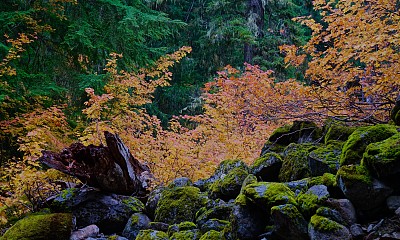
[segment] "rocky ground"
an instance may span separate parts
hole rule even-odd
[[[347,126],[342,123],[331,122],[320,128],[309,122],[296,122],[291,125],[279,128],[273,133],[264,147],[260,156],[250,167],[239,160],[224,160],[210,178],[193,183],[187,178],[178,178],[167,186],[155,188],[146,199],[103,192],[90,187],[66,189],[52,200],[51,209],[22,219],[7,231],[1,239],[88,239],[93,240],[122,239],[262,239],[266,240],[283,239],[400,239],[400,130],[398,126],[384,124],[371,126],[357,127]]]

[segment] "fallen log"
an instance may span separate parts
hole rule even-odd
[[[145,196],[150,183],[153,177],[149,169],[146,165],[141,163],[132,155],[127,147],[122,141],[117,134],[113,134],[108,132],[104,132],[107,146],[95,146],[93,145],[85,146],[81,143],[74,143],[68,148],[63,149],[60,153],[56,153],[49,151],[42,151],[43,156],[39,158],[39,161],[48,166],[67,174],[78,178],[83,183],[89,186],[101,189],[105,191],[119,194],[141,196]]]

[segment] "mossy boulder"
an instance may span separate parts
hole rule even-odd
[[[309,167],[308,158],[309,153],[317,148],[317,147],[312,144],[299,144],[291,143],[284,151],[283,163],[279,175],[279,180],[282,182],[286,182],[298,180],[305,178],[310,176],[310,171]]]
[[[155,212],[155,221],[164,222],[170,224],[178,223],[186,221],[193,222],[197,211],[200,208],[205,204],[204,202],[205,198],[200,194],[200,189],[195,187],[189,186],[187,187],[178,187],[164,190],[162,193]]]
[[[313,215],[315,216],[312,216],[309,224],[308,229],[309,236],[311,240],[330,239],[352,240],[352,237],[349,230],[344,226],[328,218],[321,216],[317,215]]]
[[[298,208],[304,216],[308,219],[313,215],[314,215],[317,209],[323,204],[325,200],[327,200],[329,196],[329,192],[327,191],[327,187],[323,185],[318,185],[311,187],[306,193],[300,193],[296,198],[296,200],[298,204]]]
[[[351,134],[358,128],[354,126],[345,125],[347,124],[343,122],[333,121],[331,121],[324,126],[326,133],[324,137],[324,143],[327,145],[331,143],[333,141],[346,141]]]
[[[213,230],[211,230],[207,232],[201,236],[200,240],[225,240],[225,238],[223,234],[221,232]]]
[[[400,96],[399,94],[396,100],[395,105],[391,111],[391,112],[390,116],[393,121],[396,124],[394,125],[400,126]]]
[[[191,230],[187,230],[176,232],[171,235],[170,240],[199,240],[202,235],[200,231],[201,230],[195,229]]]
[[[340,162],[340,166],[347,165],[356,164],[360,164],[363,156],[364,151],[369,144],[382,141],[398,133],[396,126],[385,124],[379,124],[373,126],[357,128],[349,137],[343,146],[342,151]]]
[[[138,234],[140,230],[147,229],[148,229],[149,224],[151,221],[148,217],[148,216],[142,213],[134,213],[129,219],[121,235],[129,239],[135,239]]]
[[[308,239],[307,232],[307,222],[299,211],[294,205],[290,204],[286,204],[282,205],[278,205],[271,208],[271,218],[273,221],[275,226],[274,233],[281,239],[286,239],[290,240],[291,239],[295,240]]]
[[[282,166],[282,159],[280,155],[276,153],[270,152],[272,153],[267,153],[259,158],[255,160],[255,161],[251,167],[251,168],[250,172],[262,181],[271,182],[278,181],[279,172]]]
[[[73,228],[72,214],[67,213],[53,213],[55,214],[33,215],[24,218],[20,220],[11,227],[0,239],[3,240],[43,240],[47,239],[62,240],[69,239]]]
[[[203,208],[199,210],[196,214],[196,222],[200,228],[201,229],[203,229],[203,227],[209,220],[214,219],[225,220],[225,221],[229,220],[229,216],[230,216],[233,210],[233,205],[231,204],[220,204],[209,209]]]
[[[322,131],[315,123],[308,121],[296,121],[291,125],[286,125],[275,130],[271,135],[268,140],[272,143],[280,145],[288,145],[291,143],[302,143],[313,142],[321,137]]]
[[[327,145],[321,146],[310,152],[308,156],[308,162],[310,171],[312,176],[319,176],[325,173],[331,173],[336,174],[339,167],[339,163],[343,144],[342,142],[332,142]]]
[[[196,223],[190,222],[185,221],[187,222],[182,222],[178,224],[176,224],[170,225],[167,233],[169,234],[167,235],[172,235],[174,233],[181,231],[183,231],[197,229]]]
[[[284,204],[291,204],[296,205],[295,196],[293,192],[283,183],[265,182],[258,182],[260,183],[249,184],[243,189],[243,193],[249,200],[268,212],[270,212],[271,207]]]
[[[371,177],[368,170],[364,166],[356,165],[349,165],[347,166],[342,166],[337,173],[337,177],[338,185],[341,189],[346,197],[352,202],[357,209],[362,210],[370,210],[378,207],[384,203],[386,198],[393,192],[393,190],[380,181]]]
[[[148,229],[146,230],[141,230],[136,238],[136,240],[169,240],[169,237],[166,232],[154,230]]]
[[[366,166],[369,170],[373,176],[380,178],[384,177],[388,177],[400,174],[400,132],[387,139],[386,140],[368,145],[364,154],[362,164]]]
[[[221,178],[212,183],[209,189],[209,196],[214,199],[219,198],[224,200],[235,199],[240,192],[243,182],[249,174],[248,172],[248,168],[241,166],[242,167],[233,168],[228,174],[220,176]]]
[[[221,162],[211,177],[207,179],[203,179],[198,181],[194,183],[194,187],[195,186],[201,189],[201,191],[205,191],[209,190],[209,187],[215,182],[221,179],[225,176],[229,174],[232,170],[236,168],[238,169],[242,169],[248,172],[250,170],[249,169],[246,163],[239,159],[236,159],[232,160],[225,160]]]

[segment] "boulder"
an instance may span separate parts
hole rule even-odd
[[[225,239],[224,235],[220,232],[213,230],[211,230],[205,233],[201,236],[200,240],[225,240]]]
[[[334,221],[341,224],[346,226],[347,224],[343,217],[341,216],[340,212],[334,209],[333,209],[326,207],[321,207],[317,209],[316,214],[316,215],[320,216],[325,217]]]
[[[347,199],[338,199],[328,198],[325,202],[326,205],[331,208],[339,212],[344,221],[344,225],[349,226],[356,223],[357,219],[356,210],[351,202]]]
[[[148,229],[149,225],[151,221],[148,216],[142,213],[134,213],[129,219],[122,233],[122,237],[123,236],[131,240],[131,239],[135,239],[139,233],[140,230]]]
[[[382,141],[398,133],[396,126],[385,124],[379,124],[377,125],[357,128],[349,137],[343,146],[340,161],[340,166],[347,165],[356,164],[360,164],[361,160],[362,160],[363,154],[366,148],[369,144]]]
[[[372,176],[379,178],[377,179],[389,180],[385,182],[394,186],[392,187],[399,188],[400,184],[398,180],[400,176],[400,132],[387,139],[383,141],[379,142],[373,143],[367,146],[366,150],[363,156],[362,164],[366,166],[370,172]]]
[[[288,145],[291,143],[306,143],[313,142],[320,138],[322,133],[321,129],[314,123],[309,121],[296,121],[291,125],[286,125],[277,129],[273,132],[269,138],[269,141],[275,144]]]
[[[338,183],[344,194],[354,205],[357,209],[362,210],[371,210],[378,207],[382,206],[386,199],[392,192],[393,190],[380,181],[376,179],[371,178],[368,171],[365,167],[361,166],[353,165],[347,166],[342,166],[337,173]]]
[[[333,141],[346,141],[351,134],[356,130],[356,127],[352,126],[346,125],[346,123],[337,121],[332,121],[328,123],[323,127],[326,129],[326,133],[324,137],[324,141],[326,145],[327,145]]]
[[[166,189],[162,192],[161,197],[158,202],[157,207],[155,213],[155,221],[160,222],[164,222],[170,224],[178,223],[182,222],[187,221],[193,222],[197,211],[200,208],[205,204],[204,199],[200,193],[200,189],[195,187],[189,186],[187,187],[178,187],[170,189]]]
[[[228,221],[231,214],[234,206],[231,204],[220,204],[209,209],[203,208],[199,210],[196,214],[196,222],[201,230],[207,229],[210,225],[218,226],[218,225],[226,223],[225,221]]]
[[[251,168],[250,172],[262,181],[270,182],[277,181],[278,181],[279,172],[282,166],[282,160],[281,156],[276,153],[267,153],[261,157],[255,160],[255,161],[251,167]]]
[[[339,168],[339,163],[341,152],[342,146],[342,142],[335,142],[328,145],[319,147],[311,152],[308,156],[308,163],[311,175],[312,176],[320,176],[326,173],[330,173],[335,174]]]
[[[232,169],[239,168],[243,169],[248,172],[249,170],[248,166],[241,160],[237,159],[235,160],[225,160],[220,163],[218,167],[210,178],[204,180],[200,180],[194,183],[194,186],[199,188],[202,191],[207,191],[211,184],[212,184],[216,181],[219,180],[229,173]]]
[[[165,232],[154,230],[149,229],[145,230],[141,230],[136,238],[136,240],[169,240],[169,236]]]
[[[193,184],[191,180],[189,178],[185,177],[179,177],[181,178],[177,178],[172,181],[168,186],[169,188],[180,187],[192,186]]]
[[[307,222],[295,206],[291,204],[286,204],[275,206],[271,208],[271,218],[274,223],[275,227],[274,234],[276,234],[279,238],[284,239],[291,240],[291,239],[295,240],[308,239],[307,232]]]
[[[170,240],[186,240],[184,239],[193,240],[199,240],[202,235],[200,231],[201,230],[195,229],[191,230],[187,230],[176,232],[171,235]]]
[[[312,215],[310,222],[308,226],[308,233],[311,240],[318,240],[322,239],[327,240],[335,240],[339,239],[344,240],[350,240],[353,238],[352,237],[349,230],[344,226],[328,218],[322,216],[314,215],[313,217]]]
[[[9,229],[6,232],[1,238],[1,240],[38,240],[47,239],[62,240],[69,239],[73,228],[72,214],[66,213],[52,213],[54,214],[32,215],[28,216],[22,219],[17,222]]]
[[[296,205],[295,197],[294,194],[285,184],[281,183],[259,182],[260,183],[255,183],[247,185],[243,190],[244,196],[254,203],[259,207],[268,213],[270,212],[271,207],[284,204],[291,204]]]
[[[134,197],[106,193],[90,188],[83,188],[81,189],[68,189],[63,191],[57,195],[52,204],[52,208],[56,210],[66,210],[71,211],[76,218],[76,223],[77,227],[85,227],[94,224],[98,226],[101,232],[108,234],[117,232],[121,232],[124,228],[127,221],[134,213],[143,212],[145,207],[143,203],[138,199]]]
[[[258,236],[263,233],[266,226],[268,222],[268,216],[266,216],[264,212],[250,206],[245,206],[235,205],[231,214],[230,219],[231,225],[231,229],[224,229],[225,235],[227,239],[231,239],[231,238],[235,239],[248,240],[257,239]]]
[[[305,178],[310,176],[310,172],[308,160],[308,156],[310,152],[317,148],[312,144],[297,144],[293,143],[286,147],[283,153],[283,163],[279,175],[279,180],[282,182],[286,182],[298,180]]]
[[[392,211],[393,212],[397,210],[399,207],[400,209],[400,196],[389,196],[386,200],[386,202],[388,209]]]
[[[77,230],[72,232],[70,238],[70,240],[84,240],[90,237],[96,237],[99,233],[100,230],[99,229],[96,225],[90,225],[88,226]]]
[[[312,187],[305,193],[300,193],[296,198],[296,200],[298,204],[299,209],[303,214],[305,217],[309,219],[329,196],[329,194],[327,190],[327,187],[323,185],[317,185]]]
[[[229,171],[226,175],[222,175],[219,179],[212,183],[209,189],[209,196],[214,199],[219,198],[227,201],[227,200],[236,198],[240,192],[242,185],[244,181],[248,175],[248,169],[244,167],[237,167]]]
[[[158,187],[151,191],[150,193],[147,200],[145,207],[147,215],[152,219],[154,219],[155,213],[159,200],[161,197],[162,191],[163,191],[167,188],[162,187]]]
[[[170,225],[168,229],[168,235],[171,235],[177,232],[189,230],[193,230],[198,228],[197,227],[195,223],[191,222],[180,222],[182,223]]]

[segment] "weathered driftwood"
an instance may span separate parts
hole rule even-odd
[[[61,153],[56,153],[49,151],[43,151],[43,155],[39,160],[46,165],[65,173],[76,177],[81,181],[89,186],[99,188],[106,191],[120,194],[141,196],[145,195],[149,186],[149,182],[152,178],[149,168],[134,158],[127,147],[117,135],[105,131],[105,135],[107,147],[103,146],[96,146],[92,145],[86,146],[80,143],[74,143],[68,148],[63,149]]]

